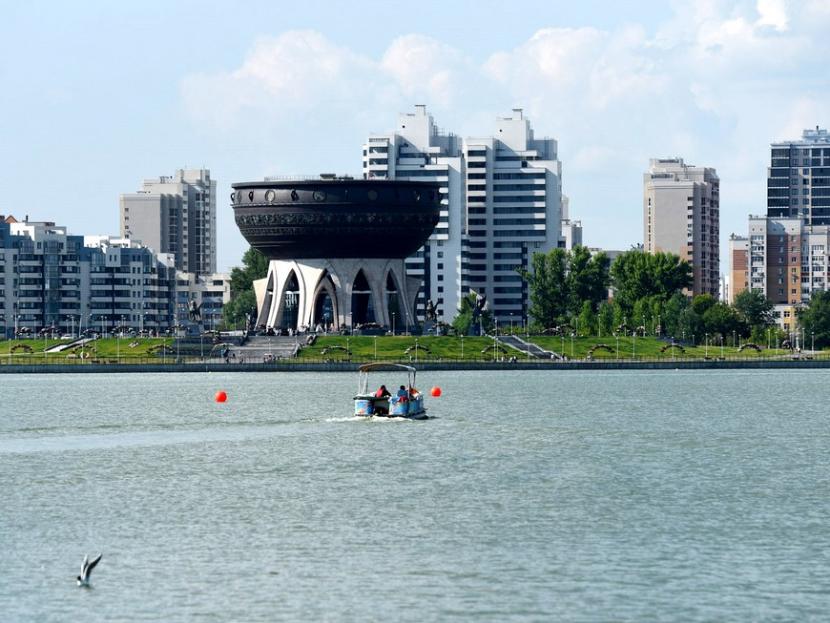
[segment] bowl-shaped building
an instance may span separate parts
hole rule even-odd
[[[436,183],[386,180],[319,179],[315,180],[270,181],[233,184],[232,202],[236,223],[246,240],[270,260],[268,276],[256,284],[258,311],[256,323],[259,327],[295,329],[337,329],[371,324],[398,330],[415,323],[414,304],[421,281],[406,277],[403,260],[417,251],[431,234],[439,219],[440,197]]]

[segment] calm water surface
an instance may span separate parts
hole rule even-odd
[[[830,610],[830,487],[828,471],[828,371],[560,372],[435,372],[419,375],[420,386],[442,385],[444,397],[430,400],[432,421],[356,421],[348,416],[357,379],[352,374],[0,375],[0,540],[5,564],[0,579],[1,621],[551,621],[826,621]],[[73,582],[84,554],[105,553],[93,575],[93,590],[79,590]],[[224,406],[211,401],[217,388],[230,394]]]

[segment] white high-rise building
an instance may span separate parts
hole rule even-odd
[[[515,268],[529,268],[532,254],[566,246],[561,231],[562,207],[561,164],[557,158],[557,142],[553,139],[535,139],[532,128],[520,109],[514,109],[513,116],[497,119],[495,135],[489,137],[461,139],[455,135],[439,131],[424,105],[418,105],[414,113],[400,115],[397,128],[391,134],[371,135],[363,148],[363,176],[368,179],[407,179],[439,182],[444,205],[438,226],[426,245],[407,261],[407,273],[424,279],[418,303],[420,312],[428,298],[436,304],[438,317],[448,321],[454,317],[462,297],[472,290],[488,297],[488,306],[500,322],[521,322],[527,319],[528,290]]]
[[[182,271],[203,274],[210,274],[216,272],[216,180],[211,178],[209,169],[177,170],[174,176],[163,176],[144,180],[141,190],[135,193],[121,194],[120,199],[120,229],[122,237],[138,239],[157,253],[170,253],[175,255],[176,268]]]
[[[692,166],[685,164],[682,158],[651,159],[649,169],[644,175],[644,245],[646,253],[671,252],[690,263],[693,270],[693,280],[692,293],[696,295],[707,293],[718,298],[720,287],[719,239],[719,179],[714,168]]]

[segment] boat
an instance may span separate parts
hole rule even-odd
[[[402,364],[387,362],[378,362],[360,366],[359,373],[358,391],[354,398],[354,416],[401,418],[419,420],[428,418],[424,405],[423,394],[415,388],[416,371],[414,367]],[[392,390],[392,395],[384,397],[377,397],[374,390],[370,390],[369,381],[370,372],[405,372],[407,376],[407,383],[403,386],[409,395],[403,399],[398,398]]]

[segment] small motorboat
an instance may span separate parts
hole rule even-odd
[[[423,394],[415,388],[416,371],[414,367],[402,364],[383,362],[360,365],[359,372],[358,394],[354,397],[354,416],[418,419],[427,419],[426,410],[423,403]],[[369,377],[371,372],[405,372],[407,376],[407,383],[402,385],[404,391],[393,389],[389,391],[390,395],[378,395],[378,391],[369,389]]]

